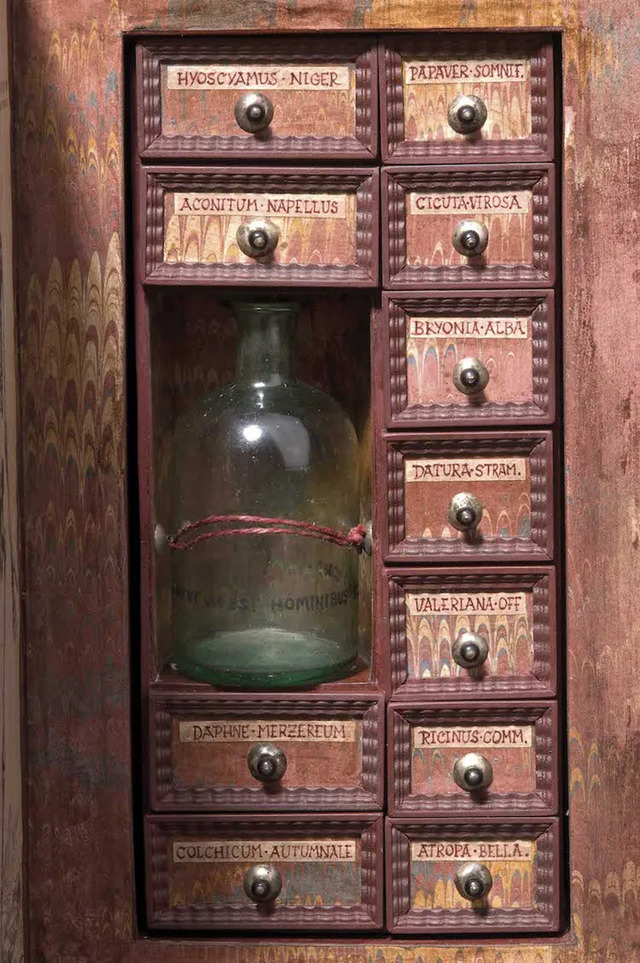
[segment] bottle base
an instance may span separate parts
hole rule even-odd
[[[355,652],[345,659],[344,644],[304,632],[292,632],[274,628],[217,633],[188,643],[175,659],[178,670],[187,677],[223,687],[250,690],[288,688],[313,685],[338,679],[349,674],[357,659]]]

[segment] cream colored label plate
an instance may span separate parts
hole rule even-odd
[[[226,90],[230,89],[247,90],[277,89],[284,90],[348,90],[350,86],[350,69],[347,65],[299,64],[287,66],[271,64],[207,65],[177,64],[168,66],[166,84],[169,89],[182,90]]]
[[[473,614],[506,615],[527,615],[527,597],[525,592],[493,592],[491,593],[435,593],[405,594],[409,615],[450,615]]]
[[[486,861],[493,860],[526,861],[531,862],[534,852],[534,844],[529,840],[481,841],[457,841],[438,840],[425,842],[411,842],[411,860],[448,861],[475,860]]]
[[[403,81],[405,85],[424,85],[450,83],[521,83],[530,77],[530,62],[525,59],[483,59],[481,60],[435,60],[431,61],[407,60],[403,61]]]
[[[474,318],[446,317],[429,318],[421,317],[407,317],[407,339],[447,339],[445,340],[472,338],[481,340],[486,339],[527,339],[529,331],[528,319],[523,317],[503,318]]]
[[[345,219],[346,215],[346,200],[344,196],[332,194],[279,194],[273,195],[265,193],[191,193],[173,193],[174,205],[174,213],[180,216],[207,215],[238,215],[247,216],[325,218]]]
[[[180,721],[179,726],[179,740],[183,743],[224,743],[274,741],[299,742],[354,742],[356,738],[356,723],[352,721],[331,720],[321,721],[295,721],[261,720],[241,721],[221,720]]]
[[[531,748],[533,731],[532,726],[471,726],[457,727],[414,727],[413,732],[413,748],[433,747],[438,748]]]
[[[527,460],[523,458],[498,457],[489,459],[445,459],[441,458],[405,459],[405,482],[422,482],[463,481],[476,482],[499,481],[526,481]]]
[[[199,840],[174,841],[173,846],[173,863],[264,862],[356,862],[357,846],[355,840],[305,839],[301,840]]]
[[[490,191],[474,193],[464,192],[453,192],[447,193],[434,191],[426,193],[409,192],[409,214],[414,215],[451,215],[470,218],[478,215],[497,214],[527,214],[530,209],[531,193],[527,191]]]

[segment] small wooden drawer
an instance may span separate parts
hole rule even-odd
[[[385,436],[386,469],[388,526],[382,528],[383,553],[388,561],[427,561],[436,556],[459,560],[548,560],[553,556],[552,440],[550,432],[520,433],[484,433],[466,434],[398,434]],[[475,519],[475,523],[464,529],[457,527]]]
[[[316,169],[272,168],[156,168],[142,169],[141,210],[146,243],[143,247],[141,270],[147,283],[302,285],[360,287],[376,286],[378,275],[378,171],[369,169],[347,168]],[[268,254],[255,257],[243,252],[239,236],[242,232],[268,246],[276,238],[276,247]]]
[[[473,424],[517,425],[552,423],[555,415],[554,306],[553,292],[506,291],[498,296],[485,294],[466,295],[388,293],[383,295],[385,416],[387,427],[463,426]],[[470,376],[478,380],[467,385]]]
[[[400,697],[420,698],[425,700],[498,698],[509,699],[552,697],[556,691],[556,581],[554,568],[482,568],[388,571],[383,584],[384,625],[388,626],[392,689]],[[471,660],[465,656],[464,643],[470,643],[478,650],[470,649]]]
[[[139,76],[138,117],[139,152],[143,159],[241,157],[320,160],[335,159],[373,159],[377,153],[378,128],[377,105],[377,50],[367,37],[314,38],[304,37],[218,37],[181,40],[147,39],[137,47],[137,68]],[[246,130],[247,117],[243,115],[241,98],[248,94],[259,95],[258,107],[265,113],[258,120],[259,130]]]
[[[437,820],[422,822],[406,819],[387,820],[387,924],[391,932],[413,934],[425,933],[522,932],[556,932],[560,922],[561,888],[559,860],[560,822],[554,818],[519,821],[505,818],[499,821]],[[457,886],[468,887],[470,879],[480,880],[487,889],[487,869],[492,881],[487,895],[474,900],[462,895]]]
[[[451,703],[441,707],[420,708],[412,704],[393,704],[388,709],[388,773],[390,793],[389,810],[391,815],[426,813],[444,815],[472,813],[476,816],[493,813],[554,814],[558,807],[557,760],[558,725],[555,705],[527,702],[515,706],[502,703],[479,706]]]
[[[432,34],[388,37],[381,48],[382,136],[383,159],[388,163],[434,162],[454,163],[552,159],[554,147],[553,72],[553,50],[548,40],[533,36],[484,34],[447,36]],[[484,118],[481,126],[473,131],[463,127],[458,111],[471,106],[472,112],[467,125],[474,128]],[[481,102],[463,103],[460,98],[479,98]]]
[[[550,286],[555,278],[554,170],[550,164],[533,167],[520,165],[507,168],[460,170],[445,168],[392,168],[382,171],[382,210],[386,212],[383,228],[384,286],[402,288],[439,287],[443,285],[473,287]],[[478,247],[475,255],[460,253],[455,246],[455,233],[486,243],[486,248]]]
[[[150,793],[152,809],[168,811],[260,810],[265,811],[285,811],[372,810],[381,807],[383,798],[384,702],[381,696],[325,697],[310,695],[222,695],[180,694],[152,691],[150,695]],[[268,767],[261,776],[262,762]]]
[[[382,926],[383,848],[381,815],[348,815],[322,819],[306,816],[279,818],[274,816],[242,817],[228,815],[212,817],[146,816],[147,924],[153,929],[214,929],[305,930],[309,929],[372,930]],[[261,880],[263,901],[257,902],[249,895],[256,880]]]

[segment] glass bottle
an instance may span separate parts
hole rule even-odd
[[[288,521],[327,527],[344,536],[358,524],[357,437],[352,423],[337,403],[324,392],[297,381],[292,373],[292,327],[299,305],[284,303],[236,303],[233,307],[239,327],[236,380],[205,398],[178,420],[174,433],[171,484],[173,546],[171,553],[174,660],[180,672],[196,679],[237,688],[274,688],[316,683],[347,674],[356,661],[358,618],[358,552],[354,547],[288,530]],[[214,516],[216,520],[177,537],[184,525]],[[177,546],[217,531],[229,534],[203,538],[186,550]]]

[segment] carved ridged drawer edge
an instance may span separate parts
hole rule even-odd
[[[559,926],[561,896],[559,859],[560,825],[557,817],[537,820],[488,820],[470,823],[468,819],[458,822],[431,819],[427,822],[407,819],[387,819],[386,834],[388,888],[387,892],[388,926],[392,931],[405,933],[499,931],[534,931],[554,932]],[[493,840],[529,839],[537,842],[536,865],[535,908],[491,908],[485,913],[475,913],[470,909],[411,909],[411,841],[440,839],[462,840],[482,839]],[[452,882],[457,863],[451,862]]]
[[[386,582],[388,587],[387,606],[392,685],[396,698],[469,698],[492,696],[517,699],[528,696],[555,696],[555,665],[555,573],[553,569],[547,571],[517,572],[507,569],[489,572],[433,572],[429,570],[412,574],[388,569]],[[504,591],[531,589],[533,594],[533,616],[531,628],[533,640],[533,677],[493,676],[478,681],[465,672],[453,677],[415,679],[408,679],[408,664],[406,630],[406,593],[438,590],[445,591]]]
[[[341,817],[320,818],[288,815],[282,818],[274,816],[256,817],[220,815],[206,819],[196,816],[172,817],[162,815],[145,817],[147,861],[147,904],[150,924],[153,928],[200,929],[315,929],[375,929],[382,925],[382,888],[383,861],[382,816],[348,815]],[[334,838],[357,836],[361,842],[361,901],[358,905],[316,906],[279,905],[271,916],[258,913],[254,905],[247,900],[246,906],[221,905],[217,908],[206,904],[170,908],[170,871],[166,839],[172,834],[219,839],[234,838],[273,838],[277,835],[290,839],[321,835]]]
[[[480,423],[508,424],[552,422],[554,417],[553,292],[536,292],[505,292],[498,296],[485,295],[459,296],[449,294],[427,297],[399,293],[386,295],[386,321],[388,328],[385,346],[388,350],[387,375],[384,380],[387,427],[453,426]],[[407,316],[450,316],[470,314],[481,317],[513,314],[531,314],[532,322],[532,370],[533,402],[494,402],[476,405],[449,403],[418,404],[408,405],[407,354]]]
[[[382,170],[382,208],[388,212],[383,233],[384,287],[414,288],[463,285],[478,288],[514,286],[551,286],[555,278],[555,235],[553,219],[555,178],[552,164],[522,168],[515,167],[475,170],[455,170],[435,168],[388,168]],[[425,191],[449,190],[453,191],[498,190],[532,188],[532,264],[491,265],[478,268],[467,264],[432,267],[410,267],[406,265],[406,194],[419,189]]]
[[[138,47],[138,68],[141,74],[142,96],[142,114],[139,122],[140,138],[140,156],[152,159],[167,157],[185,158],[217,155],[278,157],[283,156],[322,160],[326,154],[351,156],[363,160],[375,158],[377,147],[377,51],[368,38],[341,38],[340,49],[330,50],[307,38],[296,38],[294,45],[290,38],[256,38],[253,42],[246,38],[234,38],[231,42],[219,37],[212,41],[198,40],[168,42],[148,39]],[[347,58],[355,58],[355,109],[356,137],[278,137],[276,145],[268,140],[238,136],[167,135],[162,133],[162,99],[161,68],[163,63],[184,60],[195,65],[208,62],[215,60],[266,62],[282,60],[288,63],[303,63],[309,60],[325,63],[341,63]]]
[[[549,432],[531,433],[510,433],[498,436],[487,433],[461,436],[430,433],[421,436],[385,435],[387,466],[387,501],[388,527],[383,534],[386,538],[385,556],[387,561],[471,558],[498,560],[534,561],[549,560],[553,555],[552,441]],[[502,453],[528,455],[530,466],[531,538],[487,536],[480,541],[470,541],[463,538],[405,538],[405,498],[404,459],[406,455],[431,457],[460,455],[470,457],[481,454],[498,456]],[[471,485],[460,484],[460,490],[473,489]]]
[[[209,696],[180,695],[151,692],[149,715],[151,760],[151,796],[154,807],[163,810],[211,807],[220,810],[249,808],[267,811],[290,809],[319,811],[356,808],[372,810],[380,807],[382,799],[382,759],[384,751],[384,701],[382,697],[326,698],[293,699],[289,697],[271,698],[267,696],[251,701],[240,697],[220,699]],[[358,719],[362,721],[362,787],[355,789],[338,788],[284,788],[272,797],[256,784],[256,789],[226,787],[217,789],[184,786],[173,780],[172,743],[172,720],[177,716],[195,715],[214,719],[228,717],[242,719],[264,718],[265,714],[283,719],[318,718]]]
[[[388,723],[390,752],[388,769],[391,792],[390,812],[397,815],[425,813],[443,815],[469,813],[475,816],[516,813],[552,815],[557,812],[558,799],[557,762],[554,749],[558,739],[557,708],[552,704],[534,704],[507,707],[488,704],[483,706],[449,705],[445,707],[427,708],[397,704],[390,704]],[[534,743],[529,750],[535,754],[536,791],[499,793],[489,791],[481,796],[461,790],[452,782],[452,792],[427,795],[412,794],[412,731],[415,726],[435,727],[442,726],[479,726],[492,725],[534,725]],[[486,753],[482,748],[473,749],[465,747],[460,749],[459,755],[469,752]]]
[[[268,284],[294,283],[323,285],[376,286],[378,273],[377,236],[379,177],[377,168],[361,169],[336,168],[315,171],[286,168],[217,168],[213,170],[200,169],[152,168],[142,169],[146,182],[145,234],[144,245],[145,283],[211,283],[226,284],[245,282]],[[345,265],[292,265],[176,263],[164,262],[164,196],[167,191],[183,189],[218,190],[230,193],[234,191],[281,191],[285,188],[288,193],[329,192],[354,192],[357,198],[355,239],[357,255],[357,263]]]
[[[430,50],[427,38],[404,37],[390,38],[381,44],[380,63],[381,83],[383,160],[387,163],[459,162],[487,160],[492,163],[498,160],[516,161],[522,158],[533,161],[553,159],[553,55],[550,43],[531,42],[522,36],[506,39],[476,35],[472,38],[458,37],[447,45],[439,37],[437,45]],[[458,58],[509,57],[524,55],[530,60],[531,139],[505,140],[482,140],[476,143],[467,139],[446,141],[428,140],[404,141],[404,98],[402,61],[405,56],[426,57],[430,55],[437,59],[447,56]]]

